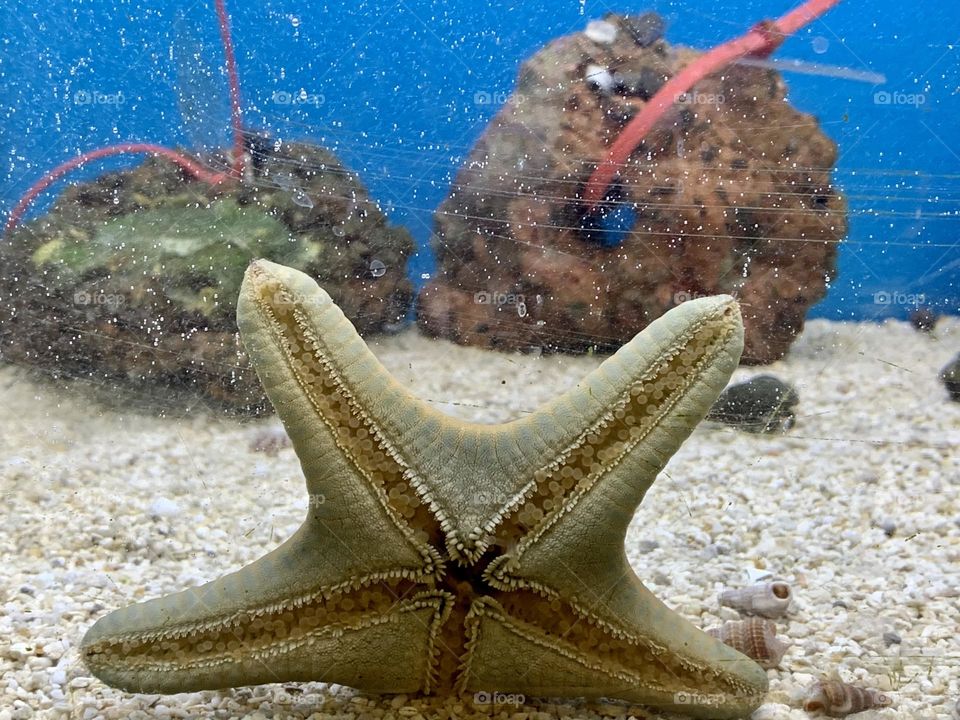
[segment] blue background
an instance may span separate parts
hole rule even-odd
[[[229,2],[247,126],[263,128],[282,139],[311,138],[334,149],[396,222],[406,225],[424,249],[409,268],[415,279],[432,268],[428,244],[434,210],[445,196],[456,169],[512,87],[520,62],[551,40],[609,12],[659,11],[668,22],[667,40],[704,49],[740,34],[759,19],[778,17],[795,3],[752,0],[677,3],[607,2],[493,3],[402,0],[377,3],[237,2]],[[916,3],[846,1],[784,44],[775,55],[884,74],[884,85],[789,73],[790,100],[798,109],[815,114],[841,150],[835,181],[850,200],[850,232],[841,248],[839,277],[813,315],[840,319],[905,318],[918,298],[944,312],[960,313],[960,59],[957,48],[960,8],[948,2],[920,11]],[[212,1],[75,2],[12,2],[0,9],[3,33],[0,60],[0,210],[8,211],[22,192],[45,171],[80,152],[124,140],[193,147],[226,143],[228,118],[221,48]],[[99,162],[69,176],[79,180],[140,159]],[[877,91],[923,97],[922,104],[876,103]],[[123,103],[76,103],[77,92],[106,97],[122,93]],[[291,105],[276,100],[303,91],[314,102]],[[32,212],[42,210],[62,183],[46,194]],[[876,293],[886,293],[894,302],[876,302]],[[495,101],[477,102],[478,93]]]

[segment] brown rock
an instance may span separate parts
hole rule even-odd
[[[845,203],[829,182],[837,148],[811,116],[798,112],[785,102],[786,85],[775,71],[737,65],[704,80],[665,115],[622,169],[613,191],[620,207],[634,212],[629,231],[619,244],[587,217],[579,197],[590,174],[629,119],[648,101],[640,90],[674,75],[699,54],[658,40],[641,48],[623,28],[624,18],[608,16],[621,29],[612,45],[600,44],[579,33],[557,39],[521,66],[516,90],[478,141],[437,213],[434,244],[439,266],[437,275],[420,295],[418,323],[426,332],[468,344],[507,349],[583,350],[590,347],[612,351],[678,302],[702,295],[729,293],[739,297],[746,326],[745,362],[766,363],[781,357],[802,328],[808,308],[822,298],[835,269],[836,247],[846,231]]]
[[[219,225],[210,203],[224,201],[280,224],[295,248],[302,248],[300,268],[319,281],[362,333],[391,332],[403,323],[414,295],[405,267],[415,244],[407,231],[391,225],[358,180],[325,148],[296,142],[256,155],[245,182],[214,188],[187,176],[167,159],[151,158],[129,170],[106,173],[95,180],[69,186],[45,215],[15,229],[0,247],[0,360],[31,368],[55,379],[88,379],[101,397],[139,404],[153,412],[178,411],[202,401],[228,412],[257,415],[270,411],[270,405],[240,343],[235,320],[236,290],[225,294],[216,314],[205,312],[170,289],[175,285],[156,256],[144,256],[143,269],[127,262],[70,273],[63,262],[41,263],[36,256],[62,243],[75,248],[80,264],[100,231],[112,220],[135,223],[143,212],[192,210],[210,213],[209,232],[222,234],[198,280],[197,294],[232,273],[236,288],[248,258],[239,251],[228,251],[232,238]],[[204,158],[213,167],[223,167],[223,158]],[[90,301],[114,297],[114,303]]]

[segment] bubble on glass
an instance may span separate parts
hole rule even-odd
[[[383,262],[378,259],[374,259],[370,262],[369,269],[370,273],[374,278],[378,278],[383,276],[386,272],[386,266]]]
[[[314,207],[314,202],[301,188],[297,188],[292,191],[293,202],[297,205],[308,209]]]
[[[818,54],[822,54],[826,53],[829,47],[829,40],[822,36],[817,36],[812,39],[811,43],[813,51]]]
[[[346,233],[345,228],[341,225],[337,225],[332,228],[333,234],[338,237],[344,237]]]

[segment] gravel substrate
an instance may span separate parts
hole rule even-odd
[[[784,436],[752,435],[707,422],[698,428],[648,493],[627,537],[627,552],[640,576],[658,596],[694,623],[705,628],[738,615],[716,601],[723,586],[741,586],[766,573],[792,583],[795,602],[777,627],[792,644],[778,670],[770,670],[771,691],[755,720],[801,719],[803,690],[823,675],[892,692],[897,706],[856,718],[956,718],[960,676],[960,403],[950,402],[936,374],[960,349],[960,318],[942,320],[932,335],[919,334],[905,323],[855,324],[811,321],[787,359],[769,367],[739,369],[736,380],[770,372],[795,385],[801,395],[797,425]],[[277,425],[274,419],[242,424],[203,412],[163,418],[103,405],[75,387],[33,382],[11,367],[0,368],[0,469],[6,514],[0,536],[0,581],[6,594],[0,612],[0,718],[453,718],[476,717],[533,718],[654,717],[640,709],[611,704],[533,700],[490,708],[470,701],[365,696],[347,688],[318,684],[273,686],[167,696],[126,694],[100,684],[81,665],[76,648],[85,630],[108,610],[206,581],[248,563],[277,545],[297,528],[308,504],[296,456],[280,443],[258,452],[256,439]],[[373,349],[403,383],[450,414],[490,423],[530,411],[597,365],[601,358],[501,355],[422,338],[413,330],[374,342]]]

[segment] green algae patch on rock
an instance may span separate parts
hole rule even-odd
[[[31,256],[36,269],[49,269],[59,274],[59,281],[66,286],[77,286],[95,280],[103,290],[108,285],[119,304],[125,291],[136,292],[138,287],[156,284],[159,292],[189,312],[197,312],[213,321],[228,322],[232,318],[244,271],[251,261],[260,257],[270,257],[281,263],[303,267],[318,256],[317,248],[297,241],[283,224],[255,209],[240,207],[234,199],[224,198],[204,207],[158,208],[108,220],[89,241],[58,238],[41,245]]]

